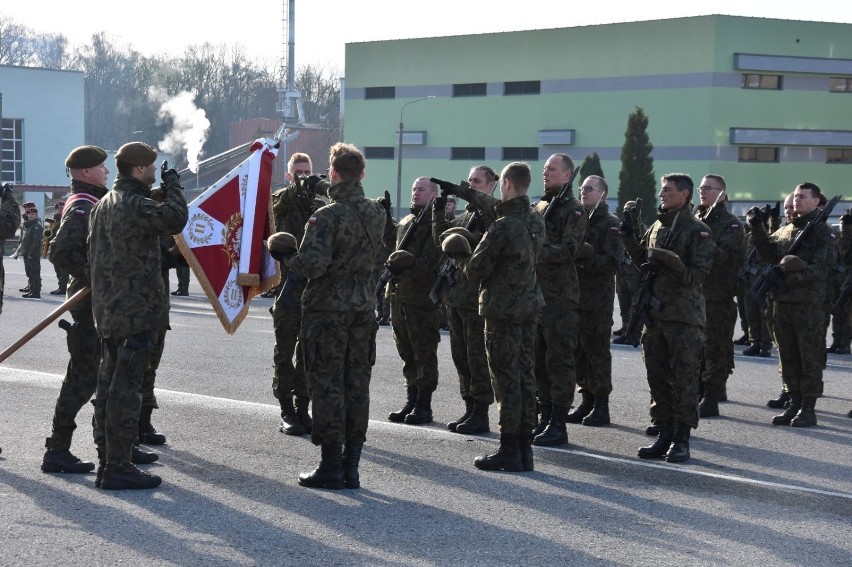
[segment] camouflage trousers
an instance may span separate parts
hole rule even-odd
[[[288,400],[287,396],[305,397],[309,396],[301,350],[298,346],[299,336],[302,319],[301,307],[297,299],[291,298],[286,301],[279,292],[271,311],[275,336],[275,343],[273,351],[273,375],[272,388],[273,394],[279,401]]]
[[[825,351],[825,313],[818,304],[772,302],[771,306],[773,310],[772,317],[779,356],[782,379],[786,391],[791,394],[798,394],[804,397],[821,397],[823,392],[823,374]]]
[[[489,368],[495,397],[499,405],[499,424],[501,433],[518,434],[527,434],[536,424],[537,420],[535,400],[536,393],[535,380],[535,360],[534,355],[537,337],[536,324],[512,324],[486,318],[485,325],[485,342]]]
[[[70,359],[56,402],[53,416],[51,436],[47,439],[46,448],[56,450],[65,450],[70,449],[73,433],[77,426],[75,419],[80,410],[92,397],[96,391],[101,353],[101,342],[95,329],[90,302],[84,301],[89,309],[76,309],[71,312],[75,323],[67,330],[67,342]]]
[[[313,423],[312,442],[317,445],[350,443],[361,444],[365,442],[369,419],[369,389],[372,369],[376,358],[375,343],[378,326],[373,311],[321,312],[304,312],[300,339],[311,398]]]
[[[159,408],[154,391],[155,386],[156,374],[163,354],[165,341],[167,330],[164,330],[158,333],[157,339],[151,351],[148,364],[144,374],[140,390],[142,407],[146,407]]]
[[[391,319],[394,338],[398,352],[403,362],[403,373],[406,388],[413,387],[429,392],[435,392],[438,384],[438,373],[437,350],[440,339],[439,324],[439,311],[436,305],[423,306],[407,304],[394,297],[391,303]]]
[[[537,329],[535,373],[539,401],[569,408],[573,401],[576,379],[575,353],[577,349],[579,316],[575,306],[558,305],[560,306],[545,306],[541,313]]]
[[[650,414],[653,422],[672,421],[687,424],[694,428],[698,426],[698,389],[701,355],[704,338],[703,330],[699,327],[677,322],[658,321],[651,327],[646,327],[642,337],[643,360],[645,364],[651,397]]]
[[[448,306],[447,310],[450,333],[451,353],[459,378],[460,395],[464,399],[469,398],[479,404],[491,405],[494,401],[494,395],[488,368],[488,361],[485,347],[484,330],[485,320],[475,309],[468,309]]]
[[[721,393],[724,389],[729,375],[733,372],[734,362],[733,336],[736,324],[737,308],[734,300],[724,301],[706,301],[706,319],[701,378],[708,392],[715,394]]]
[[[772,345],[772,339],[765,315],[764,309],[762,309],[756,299],[751,296],[750,289],[753,282],[749,280],[744,296],[744,308],[746,316],[748,329],[749,339],[752,344],[757,344],[762,349],[769,349]]]
[[[621,328],[625,328],[628,324],[629,320],[629,314],[632,300],[638,289],[641,281],[642,273],[634,269],[629,269],[616,274],[616,291],[619,307],[621,323]]]
[[[127,338],[113,337],[102,339],[101,362],[99,370],[97,388],[94,403],[95,443],[98,448],[105,450],[106,463],[113,467],[123,467],[130,462],[132,443],[138,432],[138,423],[142,397],[140,393],[143,377],[148,366],[150,355],[158,339],[159,331],[146,331]]]
[[[24,257],[24,264],[26,277],[28,278],[28,284],[31,292],[39,292],[40,294],[42,284],[41,277],[41,273],[40,256],[37,256],[31,257]]]
[[[182,292],[187,292],[188,294],[188,289],[190,281],[190,268],[187,266],[179,266],[175,268],[177,279],[177,291]]]
[[[578,345],[575,354],[575,359],[577,382],[580,391],[589,393],[597,397],[607,397],[612,391],[612,358],[610,348],[610,333],[613,325],[612,312],[613,305],[609,305],[609,310],[582,310],[578,312],[580,322],[578,333]]]

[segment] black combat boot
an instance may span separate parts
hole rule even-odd
[[[95,463],[88,461],[82,461],[74,455],[67,449],[60,450],[51,448],[51,439],[47,438],[47,446],[48,448],[43,457],[43,461],[41,465],[41,470],[46,473],[88,473],[95,469]]]
[[[815,413],[816,397],[804,397],[802,401],[801,408],[794,418],[790,422],[791,427],[811,427],[817,425],[817,419]]]
[[[539,410],[539,420],[537,424],[533,429],[530,436],[531,440],[543,432],[546,428],[550,421],[552,412],[552,404],[549,402],[538,402]]]
[[[23,298],[32,298],[39,299],[41,298],[40,293],[40,291],[34,291],[32,290],[22,295]]]
[[[521,455],[518,434],[501,433],[500,438],[500,445],[497,451],[493,454],[474,458],[474,464],[479,470],[494,471],[519,472],[524,471]]]
[[[100,489],[102,480],[106,462],[105,455],[105,449],[101,448],[97,448],[98,464],[96,474],[95,486]]]
[[[166,436],[157,432],[151,423],[151,415],[154,408],[149,406],[150,407],[142,407],[140,413],[138,431],[138,437],[141,443],[151,445],[161,445],[166,443]]]
[[[309,413],[310,398],[306,396],[297,396],[295,403],[296,415],[300,424],[301,424],[304,429],[306,434],[311,434],[313,423],[311,415]]]
[[[464,397],[463,399],[465,403],[465,411],[462,416],[455,420],[448,423],[447,426],[448,430],[454,432],[456,431],[456,427],[461,423],[467,420],[470,416],[473,410],[474,403],[472,398],[468,397]]]
[[[544,431],[533,439],[533,444],[539,446],[552,446],[567,444],[567,434],[565,420],[567,412],[567,408],[563,406],[552,404],[551,414],[551,418],[547,426]]]
[[[140,470],[133,463],[118,467],[114,467],[107,464],[104,469],[100,487],[105,490],[144,489],[156,488],[161,484],[162,480],[159,476],[146,473]]]
[[[132,446],[132,450],[130,462],[133,464],[150,464],[158,460],[158,454],[147,450],[139,446],[138,439],[135,439]]]
[[[407,388],[407,400],[404,406],[399,411],[390,413],[388,418],[390,422],[402,423],[406,417],[413,411],[417,396],[418,390],[416,386]]]
[[[19,292],[28,293],[30,290],[30,286],[28,285],[23,288],[21,288],[20,287]]]
[[[714,393],[708,390],[700,401],[698,406],[699,412],[699,416],[702,418],[718,416],[720,415],[717,396]]]
[[[344,446],[342,456],[342,462],[344,478],[344,487],[348,489],[356,489],[360,488],[360,481],[358,468],[360,460],[363,444],[347,443]]]
[[[733,341],[734,346],[735,345],[742,346],[748,345],[750,341],[749,342],[749,338],[748,334],[743,334],[741,337]]]
[[[790,394],[790,398],[789,403],[785,406],[785,410],[782,414],[774,416],[772,420],[772,425],[790,425],[791,421],[799,412],[802,406],[802,397],[797,394]]]
[[[652,423],[652,424],[646,427],[645,431],[645,435],[655,437],[659,435],[660,429],[657,423],[653,422]]]
[[[523,469],[525,471],[534,471],[534,456],[532,448],[532,439],[527,435],[523,433],[519,435],[519,448]]]
[[[418,390],[415,405],[412,411],[404,419],[404,424],[417,425],[429,423],[433,422],[433,414],[431,404],[432,393],[422,390]]]
[[[761,349],[759,343],[756,341],[747,348],[743,350],[742,354],[745,356],[759,356]]]
[[[594,396],[594,402],[592,410],[582,421],[582,425],[587,426],[601,426],[609,424],[611,423],[608,405],[608,396]]]
[[[784,408],[790,399],[789,395],[786,391],[782,390],[782,391],[778,398],[770,400],[766,403],[767,407],[774,409],[780,409]]]
[[[305,429],[298,419],[294,405],[292,396],[289,394],[280,394],[284,398],[279,400],[281,408],[281,424],[279,427],[279,431],[288,435],[299,436],[305,434]]]
[[[591,393],[581,390],[582,402],[566,415],[566,422],[576,424],[581,423],[586,416],[591,412],[594,406],[594,397]]]
[[[311,488],[344,489],[344,474],[342,462],[342,445],[338,443],[336,444],[321,444],[321,461],[318,467],[310,473],[301,473],[298,478],[299,485]]]
[[[654,459],[664,457],[671,446],[674,434],[674,422],[667,421],[658,423],[659,432],[656,439],[652,445],[639,448],[637,453],[640,458],[647,459]]]
[[[677,423],[674,432],[673,441],[665,456],[665,461],[673,463],[686,461],[690,458],[689,445],[689,441],[691,426],[683,423]]]
[[[458,424],[455,431],[461,434],[468,434],[470,435],[486,433],[490,431],[489,419],[488,414],[489,408],[489,404],[479,403],[475,403],[471,415],[463,422]]]

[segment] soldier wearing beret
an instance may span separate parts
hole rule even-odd
[[[23,256],[26,276],[29,280],[22,297],[39,299],[41,288],[41,274],[40,265],[44,227],[38,215],[38,211],[34,202],[27,202],[23,204],[24,216],[21,240],[14,257]]]
[[[659,196],[661,204],[655,221],[640,242],[633,231],[624,231],[623,242],[635,263],[639,264],[641,270],[655,272],[651,294],[659,301],[648,312],[651,322],[645,324],[642,337],[642,346],[651,398],[650,413],[659,430],[654,444],[638,449],[638,457],[650,459],[664,458],[669,462],[681,462],[689,459],[689,440],[691,429],[697,427],[699,418],[697,404],[701,356],[704,339],[705,312],[702,284],[711,268],[716,248],[708,227],[692,216],[690,203],[694,185],[687,174],[673,173],[662,176]]]
[[[403,374],[407,395],[406,403],[400,410],[389,414],[389,421],[416,425],[433,422],[431,398],[438,385],[438,373],[437,350],[440,339],[440,321],[439,308],[428,297],[437,272],[439,253],[432,236],[432,219],[430,215],[414,228],[414,232],[403,250],[398,248],[406,231],[426,207],[430,207],[437,194],[437,186],[427,177],[420,177],[414,180],[411,191],[411,213],[403,218],[395,226],[388,213],[384,241],[386,246],[394,251],[388,258],[387,266],[393,274],[394,287],[391,292],[391,323],[398,352],[403,361]]]
[[[160,235],[178,234],[187,222],[188,212],[178,174],[172,169],[162,172],[162,202],[152,199],[151,187],[156,179],[156,151],[145,143],[131,142],[121,147],[116,155],[117,178],[111,191],[91,210],[88,243],[93,312],[96,328],[102,342],[102,359],[99,371],[95,405],[95,443],[103,457],[100,487],[104,489],[154,488],[162,482],[158,476],[143,473],[131,463],[133,441],[137,434],[141,403],[140,387],[158,336],[168,328],[167,293],[160,272]]]

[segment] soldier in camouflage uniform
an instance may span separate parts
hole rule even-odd
[[[47,229],[45,232],[45,237],[48,241],[48,246],[44,247],[49,251],[49,241],[53,239],[58,232],[61,226],[62,218],[65,202],[60,200],[54,206],[53,225],[50,230],[51,234],[49,238],[47,236]],[[69,281],[69,273],[66,271],[54,265],[54,269],[56,274],[58,284],[58,288],[50,292],[50,295],[65,295],[67,290],[67,285]],[[43,256],[48,257],[45,253]]]
[[[28,202],[23,205],[24,213],[27,218],[23,223],[21,240],[18,250],[15,254],[16,259],[19,255],[24,257],[25,272],[28,280],[27,290],[22,297],[40,299],[41,281],[40,268],[41,252],[43,236],[43,226],[34,202]]]
[[[791,425],[795,427],[808,427],[816,425],[815,405],[824,390],[822,377],[825,355],[825,312],[822,307],[827,279],[836,257],[836,237],[826,222],[816,225],[808,240],[798,248],[796,255],[783,255],[798,232],[819,214],[819,205],[825,202],[819,187],[811,182],[797,185],[793,195],[794,220],[774,234],[768,235],[760,219],[760,212],[756,207],[749,210],[747,217],[758,253],[767,263],[776,264],[787,289],[772,288],[770,294],[774,300],[771,317],[778,349],[784,388],[791,399],[783,413],[772,418],[773,425]]]
[[[630,308],[634,297],[640,286],[642,275],[638,268],[633,262],[630,256],[625,249],[616,276],[616,292],[618,299],[621,322],[621,328],[613,332],[614,338],[611,344],[626,344],[626,338],[624,332],[629,323]],[[625,203],[622,212],[622,218],[636,209],[637,202],[632,200]],[[636,230],[638,235],[643,235],[646,229],[639,218]]]
[[[51,436],[46,439],[46,450],[41,467],[43,472],[87,473],[95,468],[94,462],[82,461],[70,452],[73,432],[76,428],[75,418],[80,410],[91,398],[96,390],[101,347],[93,319],[91,297],[87,296],[69,310],[74,323],[66,328],[68,349],[70,357],[65,376],[57,398],[53,416]],[[52,239],[49,251],[49,259],[57,270],[63,270],[71,275],[68,293],[73,295],[89,285],[86,269],[88,263],[87,240],[90,209],[109,191],[105,186],[109,171],[105,163],[108,153],[96,146],[81,146],[71,151],[65,162],[71,176],[71,196],[63,213],[64,220]]]
[[[340,143],[331,148],[328,193],[330,204],[317,210],[308,221],[302,242],[297,251],[296,240],[291,236],[290,249],[277,249],[270,241],[270,251],[284,261],[288,267],[308,279],[302,299],[303,316],[300,337],[314,412],[312,434],[313,443],[321,446],[321,462],[314,472],[299,474],[299,484],[310,488],[360,488],[358,467],[369,421],[369,389],[372,367],[375,362],[375,339],[378,326],[375,320],[375,303],[372,273],[374,259],[383,236],[386,214],[382,205],[366,198],[360,182],[364,175],[365,159],[355,146]]]
[[[436,275],[439,253],[432,236],[431,214],[417,227],[403,250],[399,250],[399,245],[409,225],[417,220],[418,216],[423,209],[430,206],[437,193],[437,186],[426,177],[420,177],[415,180],[412,187],[411,213],[394,226],[388,215],[384,237],[385,246],[395,251],[388,258],[387,266],[393,275],[391,297],[391,323],[398,352],[403,361],[403,374],[408,399],[402,409],[389,415],[389,421],[416,425],[433,422],[431,398],[438,385],[437,349],[440,338],[439,308],[428,297]]]
[[[619,219],[608,212],[606,200],[608,185],[602,177],[593,175],[586,178],[581,189],[581,202],[589,214],[589,222],[584,244],[580,248],[575,259],[580,290],[579,312],[579,337],[575,360],[579,390],[583,401],[565,418],[568,423],[581,423],[587,426],[602,426],[610,423],[608,401],[612,388],[612,361],[610,349],[610,334],[613,324],[615,288],[615,274],[625,252],[618,234]]]
[[[273,367],[274,371],[272,389],[281,409],[281,423],[278,430],[289,435],[311,434],[312,419],[309,413],[310,400],[301,352],[297,347],[302,318],[301,297],[307,280],[291,268],[282,271],[283,283],[270,310],[272,315],[275,337],[273,356]],[[307,178],[312,175],[312,161],[306,153],[295,153],[289,158],[286,177],[290,185],[273,193],[272,198],[276,231],[291,233],[299,243],[302,239],[307,221],[318,208],[325,204],[315,197],[314,189],[308,186]]]
[[[156,180],[156,150],[140,142],[131,142],[121,147],[116,155],[117,176],[113,189],[91,210],[88,243],[93,314],[97,331],[102,341],[102,357],[95,400],[96,444],[106,457],[101,484],[102,489],[154,488],[162,482],[158,476],[143,473],[130,462],[133,441],[137,434],[141,403],[140,389],[150,356],[159,334],[168,327],[168,305],[165,300],[166,292],[160,272],[159,235],[180,233],[187,221],[188,211],[177,172],[172,169],[162,173],[163,203],[151,199],[151,186]]]
[[[494,454],[475,458],[474,465],[481,470],[534,471],[533,454],[529,432],[536,422],[534,356],[540,310],[544,304],[536,273],[537,260],[542,251],[545,229],[541,216],[532,213],[527,193],[532,178],[528,164],[516,162],[505,167],[501,176],[501,201],[493,209],[497,219],[479,242],[469,260],[464,259],[470,252],[469,240],[473,235],[451,234],[446,237],[442,246],[446,253],[460,258],[465,274],[470,281],[480,282],[479,313],[485,318],[485,339],[489,369],[496,398],[499,403],[500,447]],[[450,231],[465,231],[462,227]]]
[[[440,300],[446,307],[449,326],[452,358],[458,374],[460,394],[465,404],[465,412],[459,418],[448,423],[447,427],[451,431],[464,434],[478,434],[490,431],[488,415],[489,407],[494,401],[494,395],[489,374],[484,339],[484,319],[478,312],[479,282],[469,281],[462,270],[455,269],[451,274],[455,281],[451,286],[445,278],[440,284]],[[446,196],[437,198],[433,209],[433,233],[436,244],[440,246],[440,234],[452,227],[464,227],[475,237],[470,247],[475,247],[484,232],[493,222],[493,206],[483,209],[473,202],[468,192],[477,191],[489,196],[493,193],[499,178],[489,166],[476,166],[471,169],[468,178],[469,187],[456,191],[459,197],[471,201],[460,215],[449,221],[441,214]],[[454,265],[454,260],[445,257],[441,263],[442,268],[448,262]]]
[[[710,228],[716,251],[710,272],[705,279],[703,287],[706,313],[704,352],[699,390],[704,392],[699,405],[699,417],[719,416],[718,402],[727,400],[726,382],[734,367],[733,335],[736,327],[737,309],[735,301],[738,272],[744,261],[744,240],[742,222],[726,208],[726,183],[722,176],[711,174],[704,176],[699,189],[700,202],[695,216]]]
[[[11,184],[3,184],[0,188],[0,313],[2,313],[3,295],[5,284],[5,274],[3,266],[3,257],[5,254],[5,239],[10,238],[14,235],[21,223],[21,215],[20,208],[14,197]]]
[[[631,227],[623,225],[624,245],[633,259],[641,268],[655,273],[651,294],[660,302],[659,310],[652,306],[649,312],[652,322],[644,327],[642,338],[643,354],[652,401],[650,412],[658,427],[658,437],[651,446],[639,448],[639,458],[664,458],[670,462],[680,462],[689,459],[689,438],[691,429],[697,427],[699,418],[697,404],[701,357],[704,339],[705,311],[702,284],[712,266],[716,248],[708,227],[692,216],[690,203],[693,191],[693,182],[687,174],[674,173],[662,176],[659,196],[661,204],[656,220],[639,243]]]
[[[832,343],[827,349],[827,353],[844,354],[852,353],[850,346],[852,342],[852,326],[844,308],[836,313],[832,313],[832,308],[839,296],[841,288],[846,280],[847,276],[851,273],[844,261],[838,248],[837,260],[826,286],[826,300],[827,322],[830,321],[832,332]],[[840,238],[840,228],[831,226],[837,238]]]
[[[578,307],[580,291],[574,259],[586,235],[587,215],[581,203],[569,192],[564,199],[553,202],[563,186],[570,179],[574,169],[573,161],[567,154],[554,154],[546,162],[543,173],[545,196],[534,206],[534,211],[542,217],[552,202],[552,207],[546,220],[547,238],[537,266],[537,277],[545,302],[538,328],[536,360],[536,376],[538,400],[541,411],[540,420],[532,432],[534,444],[544,446],[567,444],[566,417],[572,404],[576,380],[575,354],[577,349],[579,320]]]

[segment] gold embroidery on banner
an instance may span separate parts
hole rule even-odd
[[[237,266],[239,262],[239,252],[242,233],[243,219],[241,212],[236,212],[230,217],[222,231],[222,243],[224,251],[228,255],[229,263],[233,266]]]

